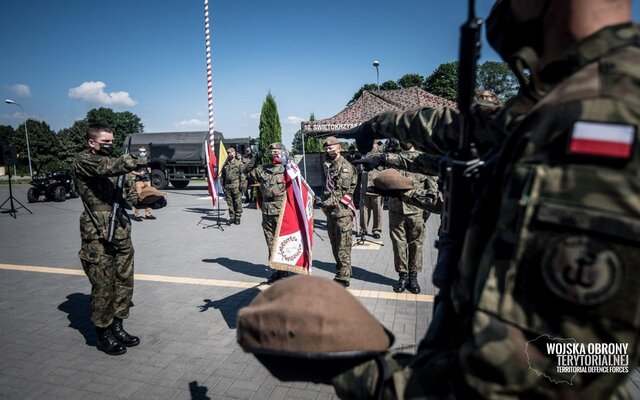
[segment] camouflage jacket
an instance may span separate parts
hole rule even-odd
[[[146,165],[146,158],[138,158],[130,154],[117,157],[112,157],[93,154],[87,150],[77,155],[74,164],[75,185],[83,203],[84,209],[80,217],[81,239],[86,240],[106,239],[109,223],[109,217],[111,213],[117,177],[129,173],[134,170],[140,165]],[[129,218],[125,210],[121,206],[115,233],[115,239],[130,238],[131,224]],[[126,200],[135,206],[137,202],[137,195],[134,185],[130,185],[128,190],[123,190],[122,206]]]
[[[352,211],[348,207],[348,203],[352,201],[352,197],[356,187],[358,177],[354,166],[341,156],[332,162],[324,162],[324,169],[325,184],[324,193],[324,199],[322,207],[327,217],[336,218],[352,215]],[[330,191],[326,184],[329,180],[332,187]]]
[[[271,163],[261,165],[256,168],[249,174],[248,178],[250,182],[260,183],[260,191],[262,202],[262,212],[267,215],[278,215],[282,210],[286,196],[286,188],[284,180],[285,167],[280,164],[272,164]]]
[[[245,170],[246,166],[242,161],[235,158],[227,158],[223,167],[222,168],[222,184],[224,188],[238,188]]]
[[[414,188],[410,194],[404,193],[402,198],[391,198],[388,204],[389,212],[398,214],[407,215],[422,213],[424,209],[434,212],[439,212],[437,205],[441,206],[441,197],[438,190],[437,181],[437,177],[431,175],[427,175],[400,170],[400,173],[411,180]],[[416,151],[404,151],[398,154],[408,160],[416,158],[420,153]]]
[[[640,299],[638,295],[640,238],[640,154],[637,149],[640,123],[640,29],[630,24],[607,27],[568,49],[563,58],[546,66],[539,74],[544,94],[533,103],[521,94],[508,103],[501,112],[488,121],[489,130],[475,133],[480,147],[498,142],[501,151],[483,195],[479,197],[466,236],[453,298],[459,314],[469,322],[461,328],[462,344],[448,359],[456,362],[439,364],[425,348],[405,363],[397,363],[397,354],[387,356],[389,372],[383,383],[388,398],[435,397],[451,389],[472,391],[474,397],[511,399],[520,398],[560,398],[603,399],[625,394],[626,373],[586,373],[556,368],[569,365],[548,350],[547,344],[575,343],[581,345],[609,343],[626,347],[622,355],[628,357],[628,365],[623,365],[630,373],[638,364],[640,340]],[[409,140],[419,149],[436,156],[455,143],[458,116],[453,110],[421,109],[408,113],[383,113],[373,125],[377,133]],[[370,362],[334,380],[339,396],[363,398],[373,393],[378,371]],[[444,385],[433,381],[432,374],[448,369],[455,371]]]

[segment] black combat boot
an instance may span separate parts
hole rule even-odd
[[[407,285],[407,280],[408,276],[406,272],[400,272],[398,281],[393,285],[393,289],[395,293],[400,293],[404,292],[405,288]]]
[[[111,331],[113,335],[113,337],[126,346],[129,347],[137,346],[140,342],[139,338],[135,336],[131,335],[124,330],[123,325],[123,319],[115,317],[111,327]]]
[[[409,281],[406,287],[411,293],[416,294],[420,293],[421,289],[418,283],[417,278],[417,272],[410,272],[409,275]]]
[[[239,217],[237,217],[234,222],[236,226],[237,225],[240,225],[241,222]]]
[[[106,353],[110,355],[120,355],[126,353],[127,350],[126,347],[115,339],[111,330],[110,327],[104,328],[96,327],[97,339],[98,337],[97,349]]]

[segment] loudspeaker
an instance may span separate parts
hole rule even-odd
[[[6,166],[16,166],[17,156],[16,146],[12,145],[6,145],[2,146],[2,164]]]

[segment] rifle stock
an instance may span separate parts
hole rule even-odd
[[[440,289],[434,305],[433,320],[421,346],[447,346],[453,344],[459,325],[450,296],[452,285],[457,273],[457,268],[461,255],[465,233],[469,223],[473,202],[470,189],[471,185],[469,171],[477,162],[475,151],[469,137],[473,129],[471,109],[475,93],[476,73],[476,66],[480,50],[480,35],[482,20],[475,17],[475,1],[470,0],[468,20],[461,27],[458,74],[458,107],[461,115],[458,147],[441,160],[441,175],[443,186],[444,205],[438,243],[438,257],[432,278],[434,285]]]

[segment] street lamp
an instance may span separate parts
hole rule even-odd
[[[20,107],[22,111],[25,116],[25,128],[26,142],[28,157],[30,176],[31,177],[33,177],[32,167],[31,160],[29,142],[28,132],[27,125],[28,120],[27,115],[22,106],[22,105],[10,99],[6,99],[4,103],[16,105]]]
[[[373,62],[373,66],[376,68],[377,84],[378,91],[380,90],[379,79],[379,71],[378,66],[379,68],[380,63],[378,60],[374,60]]]

